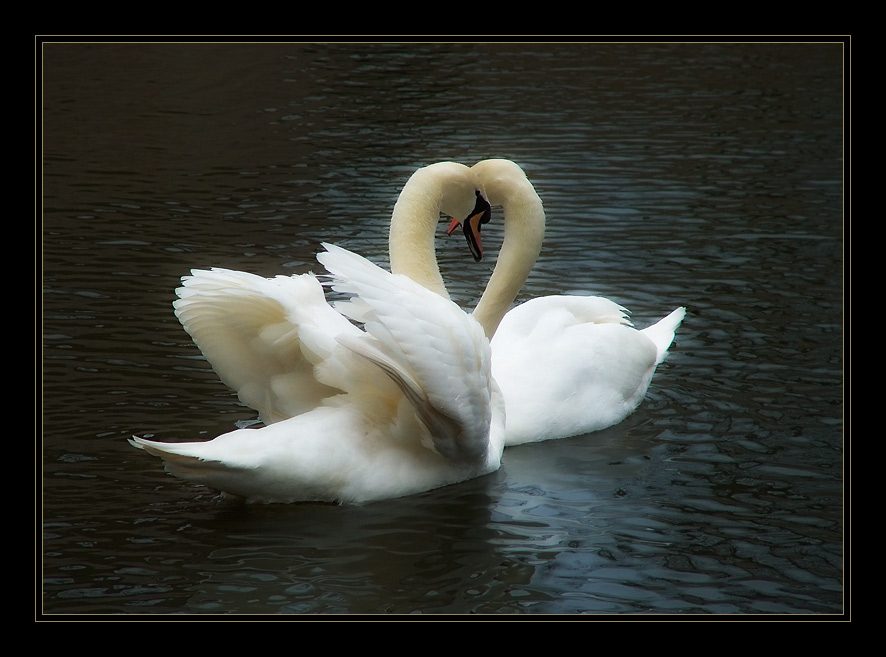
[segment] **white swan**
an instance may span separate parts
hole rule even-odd
[[[166,469],[179,477],[257,502],[322,501],[356,503],[413,494],[492,472],[500,466],[504,427],[503,402],[491,374],[489,343],[477,321],[445,297],[445,288],[432,291],[410,279],[387,272],[345,249],[329,245],[317,258],[333,276],[333,289],[355,296],[331,308],[319,281],[311,274],[270,279],[228,270],[195,271],[180,290],[175,312],[222,379],[236,390],[244,402],[258,409],[268,426],[234,431],[207,442],[164,443],[133,437],[132,444],[164,459]],[[462,217],[489,207],[477,193],[469,169],[448,162],[418,171],[405,188],[395,214],[420,217],[435,224],[441,212]],[[348,319],[364,324],[363,331]]]
[[[621,422],[637,408],[644,398],[657,365],[662,362],[686,311],[680,307],[654,325],[640,331],[631,328],[626,309],[607,299],[598,297],[552,296],[537,298],[510,309],[538,256],[544,235],[545,215],[541,201],[522,169],[510,160],[493,159],[480,162],[472,168],[489,203],[504,208],[505,236],[492,276],[473,314],[491,339],[493,358],[492,372],[504,396],[506,411],[506,446],[567,437],[607,428]],[[476,257],[483,254],[477,239],[481,224],[475,216],[464,223],[465,234]],[[399,263],[392,271],[408,273],[408,263]]]

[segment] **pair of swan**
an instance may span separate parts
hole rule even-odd
[[[164,459],[166,468],[175,475],[257,502],[327,501],[356,503],[413,494],[492,472],[499,467],[503,446],[575,435],[616,424],[639,406],[685,312],[680,308],[647,330],[637,331],[628,326],[623,308],[603,298],[560,296],[539,298],[509,310],[539,254],[544,232],[544,213],[539,198],[520,168],[508,160],[487,160],[470,168],[454,163],[440,163],[417,170],[403,188],[392,215],[390,241],[391,273],[348,251],[328,244],[317,258],[330,273],[332,289],[352,296],[332,307],[326,300],[321,282],[312,274],[268,279],[230,270],[193,271],[177,291],[176,314],[222,380],[236,391],[242,402],[257,410],[266,427],[233,431],[208,442],[164,443],[133,437],[132,444]],[[480,229],[489,218],[490,203],[504,207],[505,237],[495,270],[477,308],[469,315],[450,300],[435,260],[434,234],[441,212],[462,226],[476,259],[482,256]]]

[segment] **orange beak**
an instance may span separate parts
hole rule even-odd
[[[447,230],[447,234],[451,235],[457,227],[463,226],[464,234],[475,261],[480,261],[483,255],[481,239],[481,230],[482,224],[489,223],[491,216],[491,209],[488,203],[478,191],[477,193],[477,203],[473,211],[469,217],[462,222],[457,219],[453,219]]]

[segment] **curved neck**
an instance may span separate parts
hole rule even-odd
[[[544,237],[545,215],[541,200],[521,169],[511,161],[488,160],[471,167],[485,189],[488,202],[503,207],[505,230],[504,239],[493,273],[473,314],[490,340],[530,274],[539,254]],[[459,218],[468,217],[474,202],[474,178],[467,175],[468,168],[454,163],[441,163],[417,170],[404,187],[395,205],[390,225],[389,246],[391,272],[403,275],[445,298],[449,296],[438,267],[435,250],[435,234],[441,211]],[[460,199],[461,206],[455,208],[454,199]]]
[[[405,275],[426,288],[448,299],[449,296],[438,267],[435,251],[435,234],[443,200],[443,185],[439,178],[419,170],[405,185],[395,205],[391,219],[389,239],[390,264],[392,273]]]
[[[544,236],[545,216],[541,201],[529,182],[524,177],[522,181],[513,181],[507,185],[507,190],[494,189],[491,185],[487,187],[490,203],[496,203],[493,199],[500,200],[504,214],[504,240],[493,273],[473,314],[483,328],[488,338],[492,338],[502,319],[509,310],[528,277],[539,255]]]

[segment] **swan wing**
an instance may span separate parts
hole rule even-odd
[[[235,391],[242,402],[258,411],[263,422],[272,423],[310,410],[327,398],[340,392],[335,386],[319,381],[314,369],[332,354],[336,345],[333,337],[340,332],[359,331],[326,303],[322,286],[313,275],[262,277],[248,273],[223,269],[193,270],[176,292],[179,298],[174,302],[175,314],[223,382]]]
[[[331,286],[338,292],[354,295],[350,300],[336,303],[336,309],[364,325],[365,334],[338,336],[338,342],[378,367],[397,384],[431,434],[435,450],[450,459],[471,461],[487,457],[492,408],[491,349],[481,326],[454,303],[424,288],[405,276],[391,274],[350,251],[327,244],[318,258],[332,276]]]

